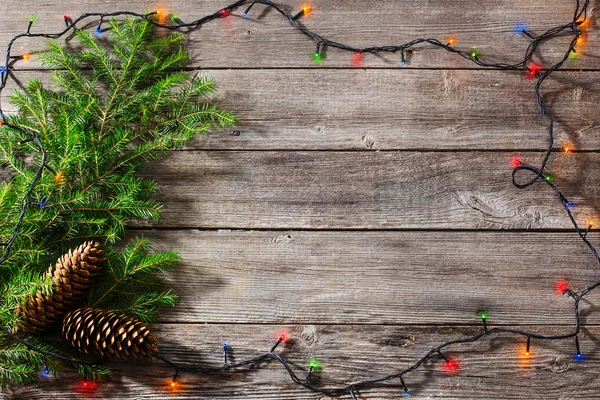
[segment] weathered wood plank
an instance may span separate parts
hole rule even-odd
[[[284,349],[301,378],[306,374],[305,360],[313,355],[322,362],[324,369],[318,376],[322,384],[338,386],[377,375],[393,373],[408,366],[438,343],[477,333],[481,327],[413,327],[309,325],[299,326],[227,325],[155,325],[163,339],[160,344],[165,354],[181,361],[202,362],[217,366],[222,360],[220,350],[224,341],[232,346],[235,360],[242,360],[267,351],[274,342],[273,336],[282,328],[289,331],[293,341]],[[574,392],[578,398],[599,399],[600,382],[597,378],[599,363],[593,355],[597,347],[598,327],[585,328],[581,336],[582,350],[591,356],[586,363],[573,362],[574,346],[572,341],[549,342],[534,342],[530,358],[524,357],[524,343],[518,338],[496,337],[471,345],[458,347],[448,353],[460,361],[460,371],[454,375],[445,372],[439,363],[433,362],[404,377],[414,396],[430,399],[477,399],[570,398]],[[181,373],[177,392],[170,391],[168,387],[173,371],[166,368],[157,360],[140,364],[111,362],[114,372],[109,382],[99,385],[94,393],[80,394],[84,398],[113,399],[282,399],[330,399],[309,392],[293,384],[281,367],[271,364],[234,375],[230,374],[209,375]],[[65,388],[69,388],[77,381],[70,373],[55,380],[45,380],[39,384],[16,389],[6,398],[31,399],[65,399]],[[391,386],[361,392],[359,398],[386,399],[404,397],[397,381]],[[554,327],[533,327],[526,329],[544,334],[556,334]],[[338,399],[351,399],[346,395]]]
[[[383,0],[375,4],[358,0],[343,2],[332,0],[313,1],[313,10],[309,16],[301,19],[301,23],[317,33],[337,41],[360,47],[401,44],[419,37],[433,37],[445,42],[451,34],[459,40],[457,47],[467,50],[477,46],[481,51],[483,61],[491,57],[498,61],[515,63],[521,60],[529,43],[528,39],[513,32],[515,22],[528,22],[531,33],[540,34],[550,28],[570,22],[575,8],[575,1],[553,0],[508,1],[446,0],[431,2]],[[365,57],[362,63],[354,64],[352,52],[326,51],[327,61],[317,66],[310,60],[316,44],[292,29],[286,20],[273,11],[265,12],[263,6],[257,5],[247,18],[242,18],[242,8],[228,18],[215,21],[189,35],[195,58],[195,65],[210,68],[255,67],[399,67],[401,57],[397,54],[383,54]],[[56,32],[63,28],[63,13],[75,16],[87,11],[105,11],[130,10],[144,13],[157,5],[187,21],[215,12],[233,1],[223,0],[151,2],[143,0],[123,1],[109,0],[100,2],[88,0],[45,1],[33,7],[26,2],[15,0],[3,1],[4,15],[0,33],[0,49],[4,49],[9,39],[17,33],[23,32],[32,13],[38,17],[32,32],[50,31]],[[408,55],[409,67],[474,68],[474,64],[440,50],[432,51],[421,48]],[[597,57],[600,53],[600,45],[596,6],[591,8],[592,23],[586,30],[585,44],[580,47],[581,60],[568,63],[567,68],[598,68]],[[542,46],[544,63],[548,65],[565,54],[570,37],[563,37]],[[26,38],[18,42],[14,49],[17,53],[43,48],[42,40]],[[290,12],[298,11],[302,3],[295,0],[277,1]],[[23,67],[34,67],[33,62]]]
[[[525,190],[518,190],[510,183],[512,153],[475,152],[224,152],[184,151],[174,153],[146,169],[145,176],[156,180],[162,194],[156,198],[164,204],[163,221],[151,225],[161,227],[220,228],[343,229],[506,229],[571,228],[571,223],[552,190],[544,183]],[[549,169],[558,175],[556,181],[567,196],[578,204],[574,215],[584,226],[588,217],[596,217],[599,212],[595,201],[600,195],[600,170],[589,167],[597,164],[600,156],[596,153],[556,154]],[[542,153],[529,153],[523,156],[534,163],[540,162]]]
[[[218,84],[217,98],[222,105],[239,116],[239,136],[231,136],[231,129],[218,131],[195,142],[196,148],[293,149],[501,149],[547,149],[547,124],[541,119],[534,93],[535,82],[527,79],[522,74],[491,71],[355,70],[310,71],[304,70],[272,70],[268,71],[210,71]],[[544,97],[557,121],[555,135],[558,148],[567,143],[577,149],[595,150],[600,148],[600,113],[596,112],[600,99],[600,72],[572,72],[558,74],[547,82],[543,89]]]
[[[196,231],[135,231],[131,234],[148,236],[158,249],[178,249],[184,262],[170,277],[170,285],[182,298],[177,307],[165,310],[161,317],[164,322],[290,323],[449,324],[478,323],[477,311],[487,309],[495,322],[504,324],[529,323],[572,323],[572,301],[555,293],[556,281],[566,278],[576,291],[598,280],[597,266],[590,252],[573,233],[434,232]],[[583,310],[591,306],[582,303]]]
[[[566,277],[578,289],[599,278],[589,252],[573,233],[455,232],[341,232],[289,231],[285,229],[559,229],[571,227],[550,190],[543,185],[521,192],[509,184],[511,152],[289,152],[189,151],[172,153],[166,161],[153,164],[145,173],[157,179],[166,206],[161,228],[240,228],[283,229],[264,231],[133,230],[153,239],[158,249],[179,249],[184,264],[168,278],[181,296],[181,304],[160,314],[164,322],[184,322],[155,326],[166,341],[160,348],[184,360],[197,353],[204,361],[218,363],[223,341],[233,344],[237,360],[267,350],[280,327],[272,324],[314,323],[288,327],[295,339],[288,353],[299,367],[309,355],[318,356],[325,364],[324,382],[338,384],[408,366],[434,344],[479,331],[480,327],[413,327],[400,324],[477,324],[476,310],[487,307],[495,324],[551,324],[572,322],[571,300],[553,293],[555,280]],[[261,17],[257,5],[249,22],[233,16],[189,35],[195,66],[215,75],[220,88],[216,99],[240,116],[240,137],[219,129],[187,149],[308,150],[472,150],[543,149],[546,144],[545,128],[536,111],[531,82],[516,73],[459,70],[473,65],[440,52],[416,51],[410,56],[409,69],[365,70],[371,67],[397,68],[399,56],[367,57],[361,66],[353,66],[351,54],[328,51],[326,63],[316,67],[308,58],[315,47],[271,12]],[[485,56],[501,52],[501,61],[518,60],[527,41],[510,32],[515,20],[529,22],[533,32],[570,20],[573,6],[570,1],[517,0],[480,2],[473,0],[427,2],[383,0],[378,3],[321,0],[305,25],[337,40],[360,45],[403,42],[417,36],[457,35],[464,49],[476,44]],[[597,348],[598,326],[583,331],[582,345],[591,362],[580,365],[572,362],[573,342],[535,343],[531,364],[521,356],[522,344],[513,340],[484,342],[459,355],[463,370],[449,378],[436,365],[407,379],[415,395],[425,398],[566,398],[573,394],[586,399],[599,398]],[[175,394],[163,389],[172,372],[153,361],[149,366],[119,364],[111,382],[85,398],[185,398],[322,399],[292,385],[280,368],[269,366],[233,377],[183,375],[181,391]],[[570,140],[578,149],[599,150],[598,72],[554,74],[546,96],[558,118],[558,145]],[[597,214],[598,185],[597,154],[559,155],[551,167],[575,202],[578,221]],[[35,3],[38,19],[33,30],[62,27],[62,13],[126,8],[146,12],[148,1],[71,1]],[[12,0],[3,3],[0,47],[25,26],[33,5]],[[14,390],[7,398],[60,399],[74,396],[69,376],[59,380]],[[185,20],[218,9],[230,1],[212,0],[197,2],[174,0],[168,6]],[[600,43],[595,21],[580,61],[567,63],[568,68],[596,69]],[[544,45],[544,65],[564,51],[568,37],[560,43]],[[387,399],[401,395],[398,387],[361,394],[368,398]],[[567,333],[569,326],[535,326],[543,334]],[[586,322],[594,324],[594,296],[583,306]],[[42,46],[41,41],[24,40],[14,48],[20,52]],[[220,68],[264,68],[300,68],[287,70],[220,70]],[[18,76],[48,78],[47,71],[35,71]],[[290,10],[299,8],[297,1],[283,0]],[[538,161],[542,155],[530,151],[524,157]],[[18,68],[38,68],[34,59]],[[443,70],[410,70],[410,66]]]
[[[547,145],[547,128],[538,111],[532,81],[528,81],[522,74],[491,71],[337,70],[251,70],[210,70],[218,85],[216,100],[225,108],[234,112],[240,118],[236,128],[217,129],[195,141],[189,148],[210,149],[335,149],[372,150],[383,149],[545,149]],[[558,147],[566,143],[577,149],[600,150],[600,113],[596,112],[600,99],[600,72],[570,72],[556,74],[544,89],[550,109],[556,118],[556,142]],[[17,75],[22,84],[28,79],[37,78],[49,81],[49,73],[23,72]],[[12,109],[5,96],[2,100],[7,110]],[[12,81],[5,95],[16,86]],[[234,129],[241,132],[238,136],[231,135]]]

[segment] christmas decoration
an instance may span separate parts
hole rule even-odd
[[[119,316],[113,313],[91,308],[81,308],[70,312],[65,315],[62,326],[62,334],[79,351],[88,354],[94,354],[109,358],[132,359],[148,357],[157,351],[156,343],[158,338],[150,334],[149,329],[141,322],[131,317]]]
[[[136,357],[150,353],[147,343],[141,347],[138,336],[146,331],[139,324],[152,321],[159,307],[174,304],[176,296],[164,287],[161,273],[175,266],[179,259],[176,253],[169,251],[153,253],[148,239],[138,238],[116,248],[112,246],[126,234],[126,224],[133,218],[158,219],[161,205],[150,197],[155,191],[154,182],[136,175],[144,161],[157,159],[168,150],[179,147],[216,124],[224,126],[234,122],[232,115],[203,100],[216,87],[209,77],[181,71],[190,63],[182,34],[156,35],[152,17],[142,20],[133,18],[107,21],[109,30],[100,38],[84,30],[77,30],[74,35],[83,48],[77,51],[50,41],[47,51],[39,54],[42,63],[54,71],[54,88],[50,89],[38,80],[31,80],[9,97],[18,112],[6,115],[0,108],[0,162],[14,173],[11,179],[0,184],[0,241],[4,248],[0,258],[0,377],[0,384],[28,382],[36,378],[39,370],[57,370],[60,361],[75,365],[86,378],[92,379],[108,371],[93,360],[78,360],[79,352],[70,346],[57,348],[46,339],[57,335],[63,314],[78,307],[90,307],[109,313],[102,319],[118,317],[123,327],[136,329],[113,351],[99,352],[97,356]],[[0,70],[1,90],[9,77],[6,65]],[[116,341],[119,331],[104,332]],[[25,36],[34,36],[31,20]],[[61,35],[44,35],[55,39]]]
[[[55,267],[50,267],[46,275],[52,279],[52,296],[46,295],[40,290],[29,300],[22,310],[25,315],[24,323],[27,333],[39,333],[62,316],[66,312],[80,304],[82,300],[82,296],[90,290],[95,278],[99,275],[101,265],[105,260],[102,256],[103,251],[99,249],[99,243],[86,242],[63,256],[57,261]]]
[[[249,5],[242,14],[247,18],[252,7],[258,4],[271,8],[287,19],[291,26],[316,44],[316,51],[310,53],[314,61],[320,63],[325,62],[324,51],[326,47],[351,52],[362,58],[370,54],[383,52],[400,53],[400,66],[408,66],[404,51],[421,44],[427,44],[460,56],[479,66],[501,70],[522,70],[532,79],[536,79],[535,96],[541,113],[548,123],[549,146],[539,167],[530,165],[516,156],[512,161],[513,170],[512,181],[515,187],[522,189],[537,183],[547,184],[555,193],[561,205],[570,219],[577,234],[591,250],[596,261],[600,262],[600,257],[594,245],[587,239],[587,235],[594,225],[593,221],[586,222],[587,229],[581,228],[572,212],[574,203],[566,198],[546,171],[547,165],[554,151],[554,122],[541,95],[541,89],[546,79],[577,53],[577,46],[587,22],[587,13],[590,1],[576,1],[573,17],[568,23],[551,28],[540,34],[535,34],[526,24],[519,22],[515,24],[515,32],[528,42],[524,57],[519,63],[511,64],[488,61],[490,55],[481,53],[476,46],[467,51],[456,47],[459,41],[453,37],[442,41],[435,38],[418,38],[404,44],[359,48],[330,40],[307,29],[301,25],[301,17],[312,10],[308,7],[292,15],[270,0],[238,0],[232,4],[197,20],[186,23],[176,16],[171,23],[164,23],[165,13],[158,11],[142,14],[127,11],[108,13],[86,13],[73,20],[68,14],[63,17],[66,28],[58,34],[38,34],[30,32],[34,21],[30,21],[26,33],[17,36],[9,43],[7,60],[26,60],[30,58],[30,53],[11,55],[12,44],[21,37],[30,36],[57,38],[71,31],[80,22],[89,18],[99,18],[96,33],[103,36],[105,17],[130,16],[146,22],[150,25],[172,30],[197,27],[215,19],[228,17],[240,6]],[[451,374],[460,373],[461,361],[456,355],[450,356],[446,354],[454,345],[473,343],[500,334],[518,336],[526,342],[526,355],[530,354],[532,341],[573,340],[575,347],[574,359],[581,361],[586,360],[579,343],[580,325],[579,302],[600,285],[600,281],[576,291],[571,290],[564,281],[557,286],[560,293],[573,300],[574,320],[574,330],[567,334],[550,336],[537,334],[522,330],[493,326],[487,313],[478,315],[483,323],[481,332],[459,339],[435,345],[422,357],[403,370],[338,387],[322,387],[312,382],[311,375],[317,368],[321,370],[321,364],[314,358],[308,361],[305,378],[299,377],[294,368],[277,350],[286,340],[287,336],[281,335],[277,341],[268,351],[253,358],[235,363],[229,363],[228,353],[231,348],[228,344],[223,345],[223,365],[216,367],[176,364],[160,353],[153,356],[173,368],[174,374],[170,386],[176,389],[180,372],[218,372],[256,365],[269,360],[277,362],[286,370],[293,382],[312,391],[332,397],[347,395],[356,400],[356,391],[387,383],[400,385],[405,395],[410,395],[407,379],[415,370],[426,368],[426,361],[440,360],[439,368]],[[46,188],[51,181],[55,185],[65,185],[70,182],[69,175],[77,175],[77,171],[62,168],[56,170],[50,165],[53,161],[61,167],[61,157],[47,158],[47,148],[55,153],[57,149],[72,151],[73,147],[68,141],[58,142],[48,141],[47,130],[29,126],[32,120],[21,121],[4,115],[0,108],[0,116],[4,126],[10,133],[0,137],[4,156],[3,161],[17,170],[18,184],[16,188],[4,189],[15,203],[19,198],[23,199],[18,209],[6,208],[15,214],[14,229],[5,244],[5,250],[0,262],[11,262],[15,259],[27,257],[34,266],[45,253],[44,251],[21,254],[25,243],[33,248],[48,246],[42,237],[32,237],[29,232],[38,232],[34,229],[24,229],[25,216],[32,205],[39,207],[38,212],[46,207],[48,195],[57,193]],[[116,68],[90,35],[82,33],[83,43],[94,49],[91,53],[83,53],[80,58],[51,59],[50,65],[63,67],[66,71],[58,73],[59,81],[77,93],[73,100],[80,110],[86,106],[95,112],[95,103],[102,104],[90,90],[90,81],[76,79],[82,75],[77,71],[81,61],[91,62],[99,71],[94,77],[114,82],[118,73]],[[118,217],[104,215],[105,220],[86,223],[97,228],[88,234],[104,236],[107,241],[114,242],[122,234],[124,223],[128,218],[136,216],[155,217],[157,205],[150,202],[145,213],[140,208],[137,213],[122,212]],[[0,330],[21,349],[29,351],[31,357],[49,356],[59,360],[70,362],[85,373],[92,367],[87,362],[65,357],[41,345],[14,335],[9,328],[13,320],[2,318]],[[563,56],[556,64],[545,67],[532,62],[533,54],[544,41],[570,34],[571,40]],[[60,97],[46,96],[47,92],[41,90],[41,85],[34,83],[28,86],[28,92],[39,96],[28,96],[29,102],[19,102],[19,97],[13,99],[20,109],[44,113],[39,117],[46,117],[46,113],[62,106]],[[114,181],[125,175],[128,186],[137,182],[137,197],[126,199],[136,204],[152,192],[153,187],[146,182],[136,180],[121,167],[130,166],[130,160],[126,159],[106,175],[100,175],[100,181],[110,192]],[[23,139],[32,152],[37,150],[41,156],[37,170],[32,172],[12,153]],[[99,135],[93,143],[102,144],[108,136],[104,134],[104,123],[112,124],[111,132],[118,138],[126,128],[107,118],[100,118]],[[153,123],[145,128],[152,132],[155,124],[161,125],[161,118],[151,119],[157,110],[145,109],[143,116],[149,118],[133,121],[143,125],[147,120]],[[231,121],[230,116],[215,112],[209,116],[205,114],[203,122],[217,122],[223,125]],[[29,291],[48,290],[48,282],[31,279]],[[102,159],[96,159],[97,165],[92,162],[87,169],[79,169],[79,179],[85,179],[83,171],[94,173],[94,167],[102,169]],[[155,56],[161,55],[161,61],[175,68],[179,66],[177,56],[164,58],[164,54],[151,52]],[[110,298],[117,299],[110,292],[105,296],[100,289],[94,296],[99,303],[107,302]],[[23,298],[23,294],[8,292],[9,308]],[[125,276],[130,269],[122,267],[129,262],[126,256],[115,269]],[[185,135],[158,149],[165,150],[190,138]],[[177,117],[161,128],[168,130],[180,126],[181,120]],[[17,373],[13,371],[13,376],[0,375],[6,381],[24,381]],[[2,69],[0,91],[4,86],[8,76],[8,65]],[[139,313],[135,306],[128,307],[126,302],[122,309],[124,315],[127,311],[133,314]],[[117,210],[121,203],[115,200],[127,195],[115,191],[110,201],[116,201]],[[182,82],[174,77],[172,83],[162,82],[170,90]],[[146,74],[145,68],[154,69],[152,62],[148,68],[145,61],[136,65]],[[121,99],[128,108],[134,92]],[[119,34],[119,24],[111,20],[111,30]],[[124,72],[135,75],[135,69],[125,64]],[[52,228],[58,230],[68,228],[68,221]],[[72,237],[68,230],[62,242],[68,242]],[[155,137],[147,138],[142,135],[141,139],[153,144]],[[134,164],[133,168],[150,153],[143,154]],[[36,97],[48,100],[53,104],[37,102]],[[137,24],[131,19],[124,25],[133,27]],[[86,100],[89,96],[96,100],[90,105]],[[43,173],[47,170],[54,176],[50,179]],[[530,174],[530,178],[524,181],[519,180],[526,174]],[[143,107],[140,102],[133,101],[135,107]],[[80,186],[85,191],[89,190],[85,183]],[[195,121],[191,116],[184,125]],[[53,50],[62,57],[55,44]],[[135,253],[136,244],[128,250]],[[136,82],[142,82],[141,78],[131,78]],[[190,91],[194,92],[196,86],[192,83]],[[110,252],[106,259],[111,266]],[[140,274],[144,274],[144,268],[139,268]],[[93,316],[93,310],[84,315]],[[201,108],[205,112],[214,108]],[[142,31],[140,38],[147,38]],[[74,115],[64,119],[71,121]],[[70,209],[81,212],[86,209]],[[103,193],[103,189],[93,194]],[[107,201],[100,195],[101,201]]]

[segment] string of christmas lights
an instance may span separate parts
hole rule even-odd
[[[596,248],[586,237],[594,225],[593,221],[588,221],[586,229],[581,228],[571,211],[574,203],[568,200],[555,184],[551,176],[545,173],[547,165],[553,153],[558,150],[554,147],[554,121],[542,99],[541,88],[544,81],[576,52],[576,45],[581,42],[582,27],[587,20],[587,12],[590,0],[576,2],[572,20],[568,23],[554,27],[539,35],[530,32],[525,24],[515,23],[514,31],[530,40],[523,60],[515,64],[499,63],[483,60],[476,49],[465,51],[454,47],[456,40],[451,37],[446,43],[434,38],[418,38],[401,45],[358,48],[328,39],[309,30],[300,24],[301,17],[311,12],[311,7],[305,6],[296,14],[289,14],[278,5],[269,0],[239,0],[226,7],[192,22],[186,23],[175,15],[170,16],[171,23],[161,23],[167,15],[161,10],[143,14],[127,11],[120,11],[109,13],[85,13],[73,20],[68,14],[63,16],[65,27],[61,32],[51,34],[30,32],[35,19],[30,19],[26,32],[15,36],[8,44],[4,67],[0,66],[0,93],[5,88],[12,65],[17,60],[28,60],[32,54],[11,55],[14,42],[23,37],[38,37],[50,39],[58,39],[72,30],[82,21],[91,18],[98,18],[97,34],[102,34],[105,19],[123,16],[131,16],[143,19],[159,27],[171,30],[179,30],[185,28],[196,28],[215,19],[225,18],[242,6],[247,5],[242,15],[246,18],[254,6],[259,5],[272,8],[288,20],[293,29],[304,35],[316,44],[316,50],[312,56],[316,63],[324,62],[324,50],[328,47],[355,53],[357,57],[372,53],[400,53],[400,66],[407,66],[405,50],[421,44],[429,44],[458,55],[482,67],[500,70],[521,70],[537,80],[535,87],[536,98],[540,112],[548,124],[549,144],[539,168],[515,156],[512,161],[512,183],[521,190],[539,182],[544,182],[554,191],[578,235],[591,250],[596,261],[600,264],[600,257]],[[522,330],[499,327],[489,328],[488,316],[485,312],[479,315],[483,325],[482,331],[477,334],[437,345],[407,368],[388,375],[351,383],[340,387],[322,387],[312,382],[312,374],[321,370],[321,364],[314,358],[308,359],[306,375],[300,378],[291,365],[277,350],[289,340],[286,334],[281,335],[269,351],[244,361],[236,363],[229,363],[229,344],[223,344],[223,364],[218,367],[175,363],[161,354],[154,355],[174,371],[170,386],[176,389],[180,372],[192,372],[213,373],[236,370],[271,360],[278,362],[287,372],[293,382],[314,392],[330,396],[348,395],[355,400],[359,390],[394,381],[401,387],[405,395],[412,394],[406,383],[407,376],[431,359],[440,359],[447,373],[456,373],[460,366],[458,359],[447,354],[452,346],[476,342],[492,335],[505,334],[523,337],[526,344],[525,355],[529,356],[532,340],[546,341],[573,339],[575,347],[574,361],[584,361],[579,342],[580,324],[579,304],[584,297],[600,286],[600,281],[575,292],[571,290],[566,282],[558,282],[557,291],[573,300],[574,320],[574,332],[552,336],[536,334]],[[42,142],[36,133],[23,127],[11,126],[27,135],[25,142],[33,141],[40,150],[40,166],[21,202],[20,214],[9,241],[1,244],[5,249],[0,259],[0,264],[6,259],[20,231],[23,219],[29,206],[45,207],[46,200],[31,200],[38,182],[45,170],[54,173],[47,164],[47,155]],[[542,42],[563,35],[572,35],[572,39],[564,55],[558,62],[546,69],[532,61],[532,57]],[[87,380],[85,367],[94,363],[75,359],[44,350],[15,335],[8,328],[0,328],[8,336],[38,353],[84,367],[83,387],[91,387],[95,383]],[[0,104],[0,126],[8,124]],[[531,177],[523,182],[518,179],[521,172],[530,173]],[[568,146],[563,151],[572,151]],[[43,370],[48,374],[46,365]]]

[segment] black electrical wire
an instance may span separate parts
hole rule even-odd
[[[143,14],[127,11],[120,11],[109,13],[85,13],[73,20],[65,16],[65,29],[54,34],[31,33],[33,20],[29,22],[26,32],[15,36],[9,43],[6,51],[5,68],[0,71],[0,94],[6,85],[12,60],[22,59],[23,55],[13,56],[11,50],[15,41],[23,37],[36,37],[56,39],[75,29],[78,23],[89,18],[99,18],[97,32],[102,32],[102,24],[106,18],[125,16],[131,16],[145,20],[156,26],[170,30],[193,29],[213,20],[226,17],[240,6],[249,4],[244,13],[245,17],[254,5],[260,4],[275,10],[289,21],[291,27],[317,44],[317,57],[325,47],[364,54],[369,53],[400,53],[403,67],[405,63],[404,51],[419,44],[430,44],[462,57],[481,67],[499,70],[519,70],[528,71],[538,79],[535,88],[536,100],[541,114],[548,123],[548,147],[539,168],[519,161],[512,171],[512,184],[521,190],[539,182],[545,182],[554,191],[578,235],[591,250],[596,261],[600,264],[600,257],[596,248],[587,238],[591,225],[585,231],[578,225],[570,209],[570,202],[545,173],[546,168],[554,151],[554,120],[548,111],[541,94],[541,88],[544,82],[554,71],[558,70],[575,50],[576,41],[582,33],[580,27],[586,20],[590,0],[577,1],[571,22],[552,28],[537,36],[523,28],[521,32],[531,40],[527,47],[523,60],[514,64],[488,62],[481,60],[476,52],[466,52],[434,38],[418,38],[404,44],[359,48],[328,39],[304,27],[299,21],[305,10],[293,15],[286,12],[280,6],[269,0],[239,0],[226,7],[187,24],[178,18],[174,19],[175,25],[161,23],[156,17],[157,12]],[[269,351],[244,361],[233,363],[228,363],[228,344],[223,345],[224,364],[218,367],[175,363],[161,354],[153,355],[174,370],[173,384],[181,371],[207,373],[218,373],[256,365],[271,360],[278,362],[287,372],[293,382],[314,392],[330,396],[348,395],[355,400],[357,391],[392,381],[397,379],[406,394],[410,393],[405,381],[406,375],[418,369],[429,359],[440,358],[448,363],[453,362],[443,352],[455,345],[472,343],[493,335],[507,334],[526,338],[528,353],[532,339],[541,341],[575,339],[577,356],[581,357],[579,342],[580,322],[579,303],[585,296],[600,286],[598,281],[576,293],[564,287],[563,293],[574,300],[574,331],[561,335],[541,335],[522,330],[499,327],[490,328],[483,316],[483,331],[477,334],[437,345],[407,368],[392,374],[365,380],[338,387],[321,387],[311,382],[311,374],[315,369],[311,365],[305,378],[300,378],[292,368],[290,362],[276,351],[281,344],[285,344],[285,337],[281,337]],[[5,261],[20,230],[28,205],[32,204],[31,197],[45,169],[52,170],[46,165],[47,155],[39,137],[35,132],[9,124],[0,105],[0,122],[24,133],[29,138],[24,142],[33,141],[40,151],[40,166],[21,202],[20,215],[9,240],[3,244],[5,250],[0,258],[0,264]],[[556,63],[543,72],[530,66],[533,55],[542,42],[566,34],[574,36],[562,58]],[[86,366],[93,363],[74,359],[41,349],[19,337],[6,328],[0,328],[3,332],[14,340],[41,354],[74,364]],[[517,178],[525,173],[532,174],[528,180],[521,181]]]

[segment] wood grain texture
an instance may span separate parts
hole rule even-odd
[[[237,361],[268,350],[280,329],[289,329],[294,342],[285,349],[299,371],[308,356],[317,356],[325,366],[322,383],[337,385],[404,368],[438,343],[481,331],[476,311],[487,308],[492,322],[549,335],[570,332],[572,301],[554,293],[555,280],[563,278],[579,289],[598,279],[598,269],[586,247],[578,240],[551,189],[543,183],[521,192],[511,185],[509,159],[516,153],[537,165],[547,144],[545,126],[536,109],[532,83],[516,72],[474,70],[473,64],[440,51],[417,49],[409,55],[409,68],[399,69],[399,55],[366,56],[361,64],[352,62],[353,55],[328,49],[325,64],[315,65],[310,59],[315,44],[290,28],[285,20],[256,6],[247,20],[234,15],[188,33],[194,68],[215,76],[219,90],[214,99],[240,117],[239,136],[218,128],[146,169],[144,175],[157,180],[165,218],[157,223],[135,222],[131,234],[148,236],[159,250],[179,249],[184,262],[168,279],[182,299],[176,308],[164,310],[154,328],[162,337],[161,350],[176,359],[220,363],[222,342],[231,343]],[[515,21],[527,22],[534,33],[570,21],[575,1],[549,0],[443,0],[435,2],[408,0],[351,1],[319,0],[303,23],[319,34],[358,46],[402,43],[419,36],[459,38],[459,48],[479,47],[483,60],[518,61],[529,41],[511,32]],[[514,338],[489,340],[451,352],[461,360],[461,373],[449,377],[435,363],[406,378],[415,395],[424,399],[599,399],[597,295],[582,304],[585,327],[580,338],[588,363],[573,363],[574,342],[534,343],[531,361],[523,357],[523,342]],[[598,216],[600,136],[599,0],[593,0],[580,61],[570,61],[547,81],[543,95],[556,119],[557,147],[569,142],[574,148],[593,152],[556,155],[550,166],[560,187],[576,204],[575,215],[579,223]],[[164,390],[173,372],[156,361],[140,364],[114,363],[111,379],[94,393],[80,393],[71,374],[0,394],[1,399],[102,399],[327,399],[296,387],[277,365],[265,365],[237,375],[183,374],[179,393]],[[120,1],[65,0],[37,2],[8,0],[0,4],[0,51],[14,34],[23,31],[32,12],[37,18],[32,32],[62,29],[62,15],[93,11],[169,9],[185,21],[215,11],[231,2],[222,0]],[[14,65],[21,84],[31,77],[48,81],[50,74],[34,59]],[[569,37],[544,44],[539,60],[546,67],[564,53]],[[360,399],[391,399],[402,395],[399,386],[360,393]],[[15,53],[42,49],[45,41],[27,38],[14,45]],[[280,0],[290,12],[300,8],[297,0]],[[590,239],[597,244],[600,235],[594,231]]]
[[[308,325],[289,326],[267,325],[208,325],[176,324],[154,326],[163,339],[159,343],[161,350],[182,362],[201,362],[217,366],[222,360],[221,348],[224,341],[232,346],[235,360],[242,360],[266,352],[275,342],[274,338],[281,329],[287,330],[293,340],[283,349],[301,378],[306,374],[306,358],[316,356],[324,366],[322,373],[314,375],[322,384],[338,386],[377,375],[392,373],[405,368],[429,350],[434,344],[478,333],[482,327],[419,327]],[[568,398],[599,399],[600,382],[597,378],[598,360],[594,358],[600,332],[599,327],[588,327],[582,331],[581,343],[590,359],[582,365],[573,361],[574,346],[571,341],[551,342],[532,342],[532,356],[525,358],[523,341],[513,337],[493,337],[468,347],[458,346],[447,353],[460,361],[460,372],[454,375],[446,373],[439,362],[432,362],[405,378],[415,398],[428,399],[564,399]],[[70,398],[103,399],[270,399],[326,400],[330,397],[313,394],[293,384],[282,368],[275,364],[269,364],[234,375],[229,374],[211,375],[181,373],[179,390],[174,394],[167,388],[174,371],[165,367],[157,360],[137,364],[113,363],[113,373],[109,382],[98,386],[97,391],[78,395],[76,391]],[[60,379],[16,389],[6,399],[64,399],[64,388],[73,384],[73,375],[64,375]],[[361,399],[394,399],[403,398],[399,382],[392,382],[393,386],[372,389],[359,394]],[[555,334],[555,330],[548,327],[528,326],[529,330],[544,334]],[[350,395],[337,398],[348,400]]]
[[[136,231],[132,234],[147,236],[160,249],[179,249],[184,264],[170,276],[171,284],[180,296],[180,302],[176,308],[165,310],[161,317],[164,322],[290,323],[444,324],[477,323],[477,311],[488,310],[494,321],[505,324],[554,323],[569,325],[572,320],[572,301],[555,293],[556,281],[566,278],[572,287],[580,289],[596,279],[598,267],[589,251],[573,233],[430,232],[197,231]],[[597,309],[595,305],[581,304],[585,315]],[[597,317],[590,315],[589,323],[598,323]],[[591,296],[592,304],[597,296]]]
[[[215,77],[218,89],[215,99],[221,106],[235,113],[240,118],[236,128],[215,129],[186,147],[193,149],[231,149],[270,150],[276,149],[337,150],[441,149],[446,150],[482,149],[487,150],[528,149],[542,150],[547,148],[548,138],[546,122],[539,116],[534,89],[535,82],[516,72],[480,71],[396,70],[208,70],[204,72]],[[544,88],[544,98],[557,121],[555,136],[557,149],[568,143],[573,148],[581,150],[600,150],[600,113],[596,112],[600,99],[600,72],[561,72],[551,76]],[[31,77],[50,82],[50,73],[20,72],[15,75],[22,86]],[[14,110],[4,96],[2,101],[7,110]],[[18,85],[11,81],[5,95]],[[233,129],[241,133],[236,136],[232,135]]]
[[[419,37],[433,37],[445,42],[450,34],[458,38],[457,47],[467,51],[473,47],[480,48],[481,59],[515,63],[521,60],[529,43],[528,39],[513,32],[514,23],[521,21],[528,23],[532,33],[541,34],[552,27],[570,23],[575,8],[574,2],[561,0],[495,0],[483,2],[475,0],[446,0],[431,2],[408,0],[380,0],[376,2],[321,0],[313,2],[313,12],[301,21],[306,27],[330,39],[359,47],[401,44]],[[365,57],[363,63],[354,66],[352,52],[326,51],[326,63],[316,66],[311,59],[316,44],[292,29],[287,21],[272,10],[266,11],[259,4],[246,19],[241,16],[243,9],[238,10],[231,17],[217,20],[190,33],[189,37],[195,58],[194,65],[210,68],[333,67],[352,68],[371,67],[400,68],[400,54],[382,54]],[[45,31],[56,32],[63,28],[62,16],[66,13],[75,16],[88,11],[105,11],[128,10],[144,13],[157,8],[176,14],[184,21],[190,21],[219,10],[232,0],[213,0],[193,1],[185,0],[155,1],[135,0],[124,3],[118,0],[95,1],[91,0],[44,1],[31,8],[24,1],[8,0],[3,2],[4,16],[0,31],[0,43],[6,43],[15,33],[25,31],[30,14],[36,15],[37,19],[33,32]],[[409,67],[424,68],[475,68],[473,63],[440,50],[431,50],[423,47],[408,55]],[[598,1],[593,0],[590,25],[586,30],[586,43],[580,48],[581,60],[568,63],[568,67],[576,69],[597,69],[600,46],[598,26]],[[570,38],[563,37],[543,45],[543,61],[549,65],[565,54]],[[43,41],[32,38],[20,41],[14,50],[20,52],[43,48]],[[284,0],[280,2],[289,13],[297,12],[303,2],[295,0]],[[37,66],[33,62],[23,67],[29,68]]]
[[[510,160],[514,153],[480,152],[261,152],[179,151],[152,165],[144,172],[145,176],[155,179],[162,194],[155,197],[164,204],[163,220],[153,224],[162,228],[331,229],[571,229],[571,223],[551,188],[544,182],[526,190],[519,190],[512,185]],[[577,203],[576,218],[585,226],[587,218],[594,217],[600,212],[595,201],[599,195],[599,170],[586,168],[596,164],[600,156],[596,153],[560,154],[552,160],[549,171],[556,171],[556,180],[567,196]],[[542,153],[528,153],[523,156],[535,164],[541,160]],[[137,226],[148,225],[143,221],[138,221]]]

